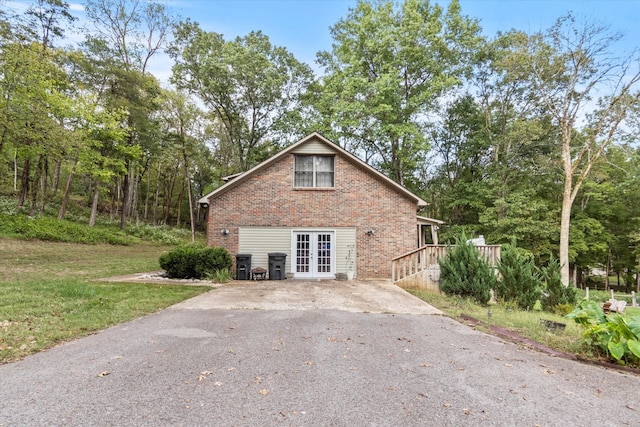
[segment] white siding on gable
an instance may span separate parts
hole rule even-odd
[[[280,252],[287,254],[286,263],[286,273],[291,272],[291,252],[293,231],[303,231],[328,230],[335,231],[336,248],[335,259],[335,273],[344,273],[350,268],[349,255],[353,263],[353,271],[357,271],[356,260],[356,227],[341,227],[333,228],[329,227],[317,228],[279,227],[239,227],[239,253],[252,255],[251,268],[261,267],[268,270],[268,253]]]
[[[303,144],[299,147],[292,151],[295,154],[306,154],[329,155],[334,155],[338,152],[333,149],[328,145],[317,140],[312,140],[307,143]]]

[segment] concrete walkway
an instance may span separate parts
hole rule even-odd
[[[217,284],[204,280],[185,280],[165,278],[156,273],[126,275],[103,279],[102,281],[158,284],[159,283],[195,286],[211,286],[214,290],[178,304],[173,308],[180,309],[228,309],[235,310],[244,309],[267,310],[337,310],[350,312],[442,315],[441,311],[405,291],[388,280],[366,280],[344,281],[326,280],[232,281],[225,284]]]
[[[226,285],[176,305],[174,309],[219,309],[232,310],[245,309],[268,310],[335,310],[365,313],[424,314],[442,314],[442,312],[388,281],[309,281],[284,280],[280,281],[234,281]]]

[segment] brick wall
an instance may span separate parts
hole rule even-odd
[[[357,276],[361,278],[388,278],[391,274],[391,259],[417,247],[416,202],[401,194],[397,190],[338,154],[335,158],[335,187],[331,189],[293,189],[294,154],[288,154],[273,164],[247,178],[234,188],[219,195],[210,200],[208,227],[208,244],[214,246],[224,246],[234,255],[238,250],[238,227],[245,226],[330,227],[356,227]],[[224,236],[219,232],[223,229],[229,229],[229,235]],[[374,230],[373,235],[367,235],[366,230]]]

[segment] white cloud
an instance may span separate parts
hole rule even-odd
[[[77,3],[71,3],[70,2],[69,7],[70,10],[84,12],[85,8],[84,9],[84,5]]]

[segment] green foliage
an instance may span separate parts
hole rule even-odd
[[[583,300],[575,310],[566,316],[584,327],[583,338],[586,344],[597,348],[618,363],[640,365],[640,316],[633,316],[628,320],[619,314],[615,314],[607,316],[595,301]]]
[[[215,275],[217,271],[224,269],[230,269],[232,265],[232,257],[226,249],[221,247],[206,247],[199,245],[186,245],[178,247],[167,253],[162,255],[159,259],[160,266],[165,270],[168,277],[175,278],[194,278],[201,279]]]
[[[195,269],[196,277],[200,278],[204,278],[212,274],[215,274],[219,271],[224,269],[229,270],[233,264],[232,257],[226,249],[221,247],[206,247],[199,250],[196,262]]]
[[[230,269],[224,268],[225,269],[220,269],[216,271],[215,272],[211,278],[215,283],[225,283],[229,282],[232,278],[232,274]]]
[[[526,251],[516,247],[514,243],[502,246],[501,257],[497,267],[500,277],[495,288],[498,298],[507,301],[515,301],[520,308],[525,309],[531,309],[535,306],[536,302],[541,296],[541,291],[543,284],[540,271],[534,263],[532,255]]]
[[[576,305],[570,304],[559,304],[554,307],[554,308],[553,312],[558,315],[560,316],[564,316],[568,314],[574,310],[575,306]]]
[[[64,220],[48,217],[37,217],[33,218],[22,215],[0,215],[0,233],[7,235],[11,235],[25,239],[36,239],[48,241],[68,242],[88,244],[92,244],[105,243],[115,245],[130,245],[136,243],[138,239],[115,229],[104,227],[90,227]]]
[[[173,228],[166,226],[154,226],[146,224],[141,224],[137,225],[129,225],[127,228],[127,233],[142,239],[147,239],[159,243],[171,245],[178,245],[184,243],[186,239],[191,238],[190,231],[178,228]]]
[[[330,28],[334,40],[331,52],[319,52],[317,61],[326,71],[316,104],[324,122],[320,125],[328,136],[349,149],[366,153],[377,152],[377,166],[397,182],[404,182],[411,188],[416,185],[415,173],[425,165],[429,139],[426,134],[429,114],[437,109],[438,100],[452,91],[471,70],[476,49],[480,42],[478,22],[461,14],[458,1],[451,1],[446,10],[435,4],[418,0],[409,0],[399,3],[386,0],[377,2],[359,1],[346,17]]]
[[[576,288],[569,286],[565,286],[562,282],[560,265],[558,260],[551,256],[548,266],[542,269],[542,273],[545,283],[545,290],[544,297],[542,300],[543,307],[545,311],[553,312],[556,306],[565,304],[574,305],[576,302]]]
[[[5,197],[0,197],[0,216],[11,215],[18,215],[18,209],[15,200]]]
[[[463,297],[469,297],[481,304],[487,304],[490,298],[490,289],[495,288],[496,282],[496,278],[488,264],[481,256],[479,252],[471,243],[467,243],[465,236],[463,234],[457,241],[455,247],[449,251],[444,259],[439,260],[441,272],[441,281],[440,286],[442,291],[448,295],[457,295]]]
[[[290,119],[301,114],[299,100],[313,80],[313,73],[309,66],[298,61],[286,48],[272,45],[268,36],[259,31],[228,41],[219,33],[205,31],[196,23],[186,21],[177,25],[174,32],[174,41],[168,52],[175,61],[172,78],[178,88],[186,90],[197,95],[219,122],[219,143],[214,158],[216,167],[222,176],[247,169],[262,159],[269,151],[267,139],[279,134],[285,142],[290,134],[299,132],[300,121],[295,122],[292,130]]]

